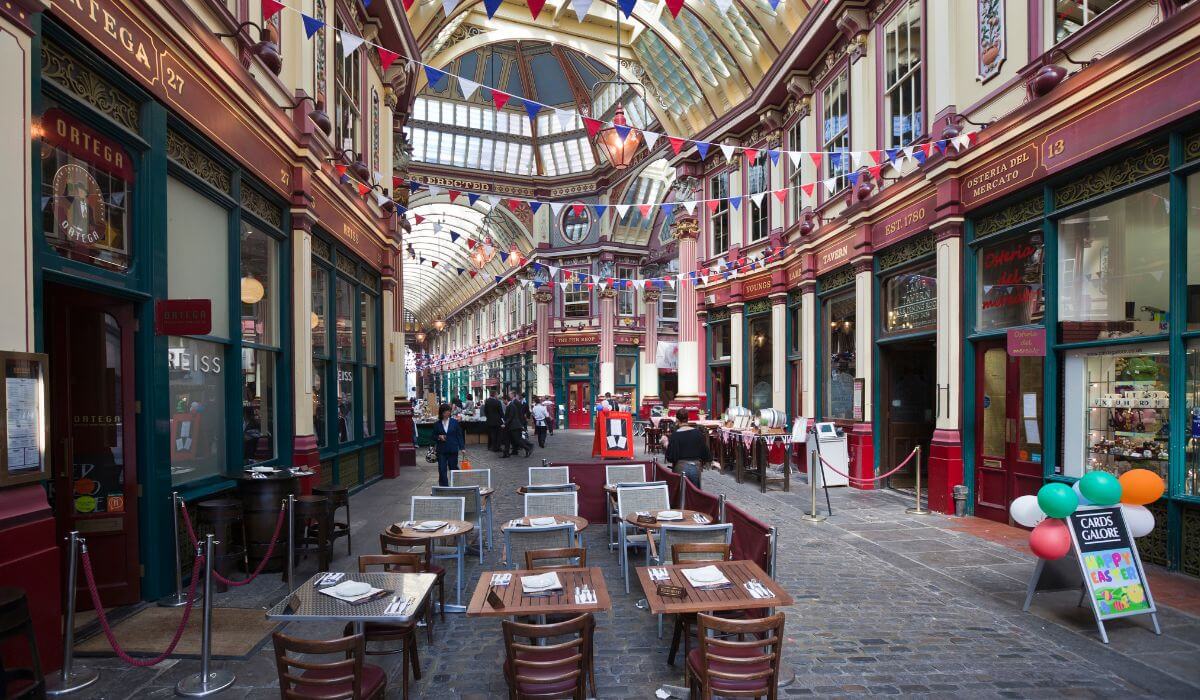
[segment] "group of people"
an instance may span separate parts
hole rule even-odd
[[[539,447],[545,448],[547,436],[554,433],[556,406],[549,397],[535,397],[531,403],[514,388],[508,397],[502,400],[497,389],[492,388],[482,404],[482,412],[488,432],[488,450],[501,453],[504,458],[515,456],[523,450],[525,458],[531,456],[533,444],[528,438],[529,424],[533,424]],[[441,404],[433,432],[439,472],[439,484],[448,485],[448,471],[458,468],[459,455],[465,448],[465,437],[456,416],[464,409],[457,398],[453,404]]]

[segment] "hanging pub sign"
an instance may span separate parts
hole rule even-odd
[[[597,415],[596,425],[594,433],[592,456],[603,458],[633,459],[634,455],[634,450],[632,414],[622,411],[600,411]]]

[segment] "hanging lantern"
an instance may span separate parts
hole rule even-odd
[[[427,335],[423,332],[418,332],[415,337],[416,341],[419,343],[424,343]]]
[[[485,234],[484,238],[475,245],[471,257],[472,264],[478,269],[482,269],[495,258],[498,252],[493,240],[489,234]]]
[[[522,257],[520,252],[517,248],[515,242],[510,249],[507,261],[507,267],[516,269],[515,268],[519,267],[522,261]]]
[[[446,323],[442,318],[438,317],[438,318],[434,320],[433,325],[436,330],[440,332],[445,329]]]
[[[617,104],[611,125],[599,130],[596,137],[596,144],[605,154],[609,161],[616,170],[623,170],[632,164],[634,156],[641,143],[641,136],[639,131],[629,128],[622,105]],[[624,138],[621,137],[620,131],[624,131]],[[618,126],[625,128],[618,130]]]
[[[262,300],[265,295],[265,289],[263,284],[251,275],[241,278],[240,284],[240,299],[244,304],[252,305],[257,303]]]

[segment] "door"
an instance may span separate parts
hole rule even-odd
[[[919,444],[921,451],[922,482],[927,483],[927,463],[930,444],[935,427],[936,351],[934,339],[925,341],[886,345],[883,352],[883,399],[884,435],[881,462],[884,471],[889,471],[906,459]],[[915,459],[888,479],[891,488],[914,489],[915,485]]]
[[[728,380],[730,371],[728,366],[711,367],[711,392],[709,398],[712,409],[710,418],[720,419],[728,407]]]
[[[52,451],[54,455],[53,502],[60,536],[77,529],[86,540],[100,596],[105,606],[131,604],[140,600],[137,506],[138,488],[136,469],[133,352],[135,326],[134,305],[91,293],[48,284],[45,301],[47,350],[50,358]],[[79,577],[79,609],[93,607],[82,576]]]
[[[568,385],[568,428],[575,429],[587,429],[591,427],[591,410],[590,381],[570,381]]]
[[[976,415],[976,456],[975,514],[998,522],[1009,523],[1008,505],[1018,496],[1036,493],[1043,482],[1042,453],[1042,419],[1043,357],[1009,357],[1003,341],[980,343],[977,350]]]

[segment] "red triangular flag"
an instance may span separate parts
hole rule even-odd
[[[434,260],[430,263],[432,268],[436,268],[437,265],[439,261]]]
[[[393,189],[399,188],[404,179],[398,176],[393,176],[392,181],[392,185]]]
[[[510,210],[514,212],[519,208],[521,204],[521,200],[512,198],[507,199],[507,205]]]
[[[545,0],[527,0],[527,4],[533,19],[536,20],[542,9],[545,3]]]
[[[758,151],[754,149],[747,148],[742,150],[747,158],[747,163],[754,164],[757,159]]]
[[[477,243],[475,239],[467,239],[467,246],[469,250],[473,250]]]
[[[967,135],[968,137],[968,141],[970,145],[973,145],[977,142],[978,132],[971,132]]]
[[[643,217],[649,217],[651,208],[651,205],[646,204],[642,204],[637,207],[639,211]]]
[[[476,270],[469,270],[469,275],[472,279],[473,278],[478,274]]]
[[[675,155],[679,154],[686,141],[685,139],[676,137],[667,137],[673,150]]]
[[[712,199],[706,201],[706,205],[710,213],[710,214],[714,214],[719,206],[722,200]]]
[[[262,14],[264,22],[271,19],[275,15],[281,11],[284,7],[283,3],[279,2],[276,0],[262,0]]]
[[[820,168],[823,157],[823,153],[814,152],[809,154],[814,164],[818,168]]]
[[[398,53],[389,50],[382,47],[377,47],[377,51],[381,62],[382,68],[386,71],[395,60],[399,57]],[[406,9],[411,4],[411,0],[406,3]]]
[[[926,157],[931,157],[935,148],[935,143],[931,141],[922,145],[923,150],[924,149]]]
[[[410,9],[414,2],[414,0],[402,0],[403,5],[405,10],[407,11]]]
[[[812,197],[814,193],[814,183],[810,183],[801,185],[801,189],[806,196]]]
[[[880,177],[881,171],[883,166],[879,165],[870,167],[867,169],[872,178],[878,180]]]
[[[339,177],[346,174],[348,166],[341,164],[335,164],[334,168],[337,173]]]
[[[364,196],[371,191],[371,188],[365,184],[361,183],[357,183],[357,189],[360,196]]]
[[[453,189],[449,189],[448,192],[448,196],[451,203],[454,203],[459,196],[461,196],[461,191]]]
[[[589,138],[594,138],[602,126],[602,122],[593,118],[587,117],[581,117],[585,125]]]
[[[871,157],[878,166],[882,161],[883,155],[882,151],[877,150],[873,150],[869,152]]]
[[[780,203],[785,203],[787,196],[787,189],[778,189],[774,191],[774,195]]]
[[[420,225],[425,219],[426,218],[418,214],[414,214],[414,216],[415,224]]]
[[[666,4],[673,18],[677,18],[683,6],[683,0],[666,0]]]
[[[572,207],[572,211],[575,216],[582,216],[583,212],[586,206],[582,204],[573,204]]]
[[[492,100],[494,105],[497,110],[502,109],[509,100],[512,95],[492,89]]]

